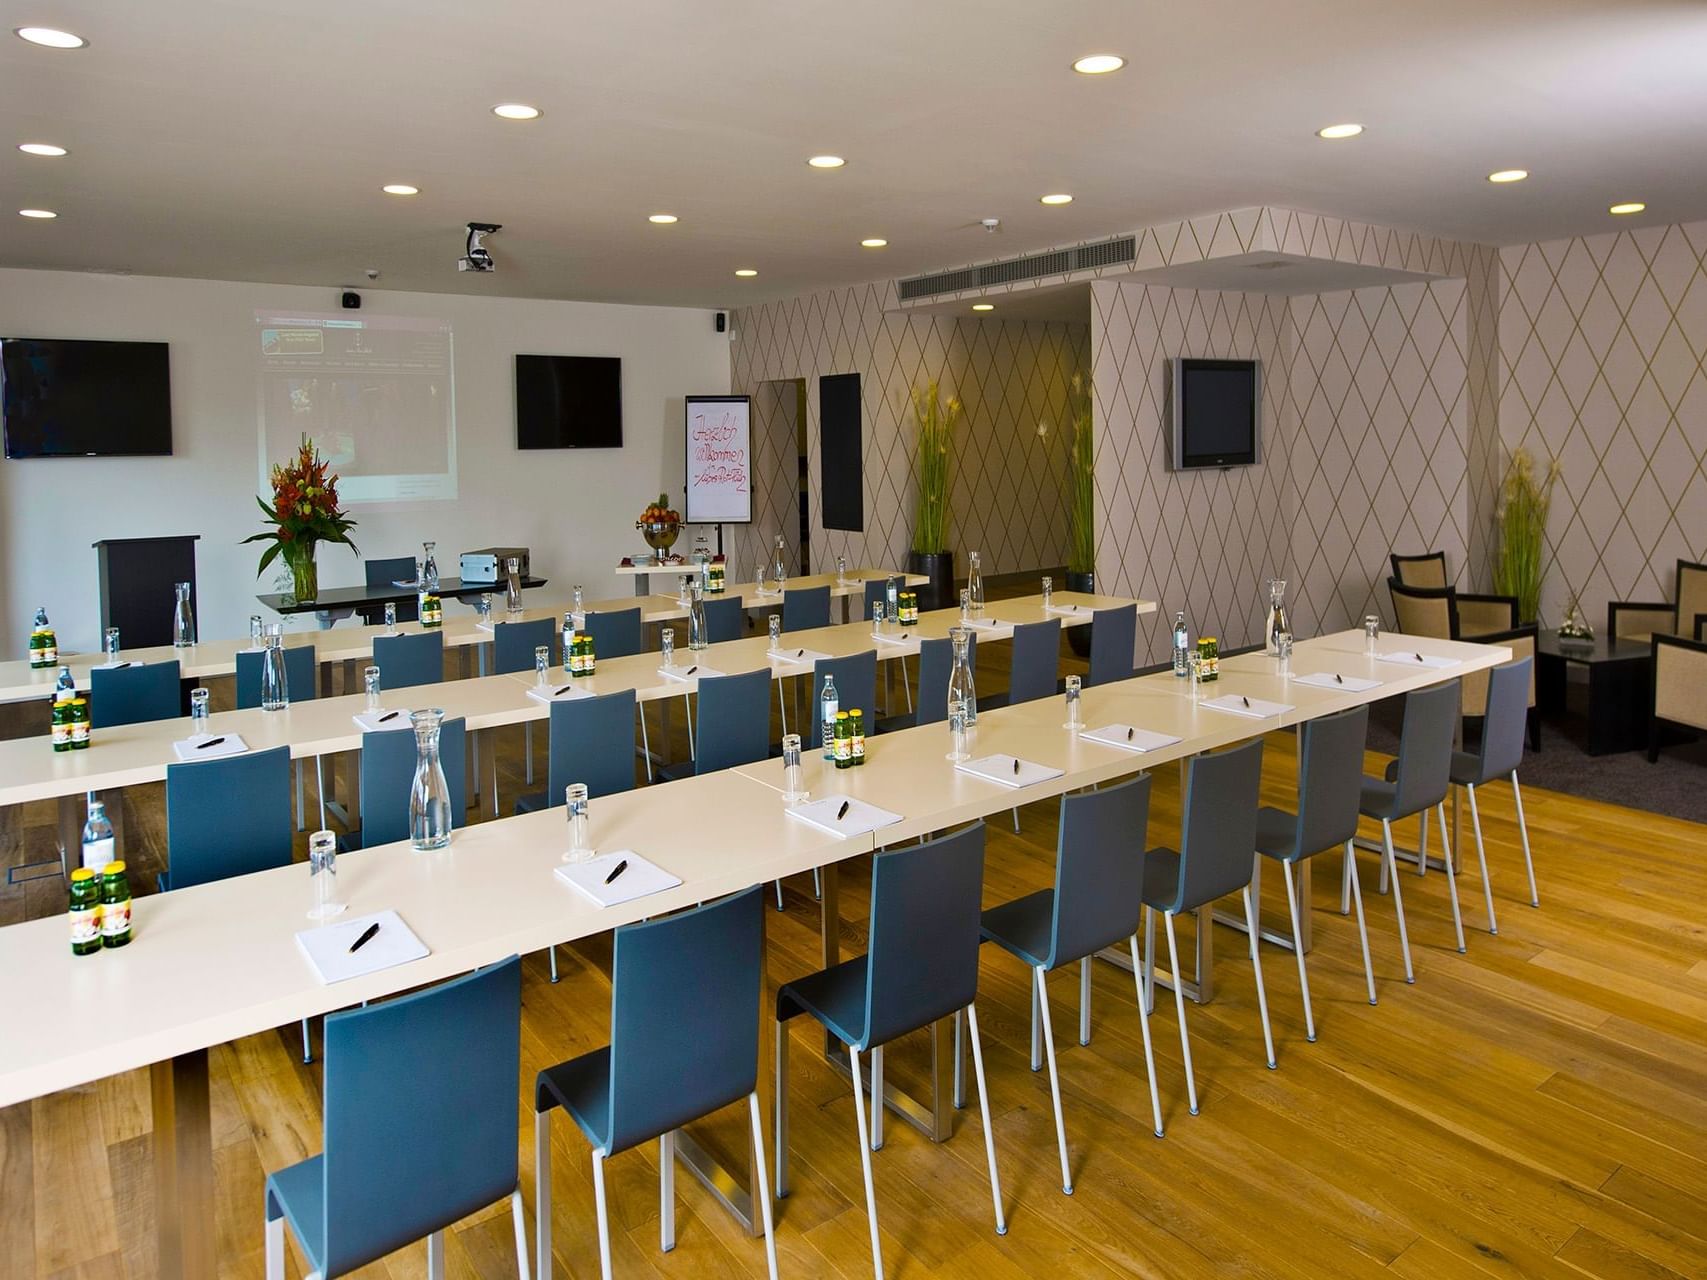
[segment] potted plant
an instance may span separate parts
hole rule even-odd
[[[1520,623],[1526,624],[1537,621],[1543,571],[1544,538],[1552,489],[1560,470],[1557,459],[1550,460],[1544,480],[1537,477],[1533,456],[1521,447],[1512,454],[1502,486],[1496,517],[1499,535],[1493,566],[1494,591],[1517,598]]]
[[[274,465],[271,472],[272,504],[257,496],[257,502],[271,527],[242,541],[268,543],[258,563],[258,578],[276,558],[282,557],[292,574],[294,598],[301,604],[315,601],[318,587],[316,552],[319,542],[337,543],[358,550],[348,534],[355,525],[338,506],[337,476],[329,473],[329,465],[319,455],[310,437],[303,435],[297,456],[287,465]]]
[[[922,609],[946,608],[954,599],[954,558],[947,541],[950,448],[954,429],[961,413],[961,402],[951,396],[945,403],[939,396],[938,381],[932,380],[924,390],[914,388],[912,395],[913,412],[918,434],[916,460],[918,503],[912,544],[908,559],[908,571],[926,576],[929,581],[920,593]]]
[[[1066,585],[1069,591],[1093,593],[1095,589],[1095,555],[1094,532],[1095,489],[1092,390],[1090,381],[1077,372],[1071,380],[1069,398],[1072,432],[1068,474],[1069,537]],[[1082,657],[1089,657],[1089,627],[1076,627],[1068,630],[1069,641],[1074,652]]]

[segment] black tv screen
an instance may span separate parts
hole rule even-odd
[[[1174,358],[1172,386],[1172,460],[1174,469],[1217,468],[1254,464],[1260,460],[1260,366],[1256,360]]]
[[[0,405],[7,458],[164,455],[172,453],[171,408],[167,343],[157,342],[0,338]]]
[[[557,356],[518,354],[515,358],[517,445],[519,449],[616,448],[622,447],[621,358],[610,357]]]

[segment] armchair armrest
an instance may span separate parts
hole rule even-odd
[[[1675,606],[1668,602],[1648,602],[1610,601],[1608,607],[1606,635],[1610,638],[1626,637],[1639,638],[1655,634],[1676,634],[1678,623]]]
[[[1456,593],[1457,612],[1456,627],[1459,639],[1479,639],[1493,632],[1507,631],[1519,625],[1517,597],[1501,595]]]
[[[1535,657],[1538,638],[1538,625],[1531,623],[1499,631],[1476,635],[1473,639],[1474,643],[1509,647],[1513,660]],[[1466,716],[1482,716],[1485,712],[1489,682],[1488,672],[1484,670],[1467,674],[1461,679],[1462,699],[1462,714]],[[1532,664],[1530,675],[1527,705],[1532,708],[1536,705],[1536,675]]]
[[[1693,637],[1695,641],[1700,642],[1707,641],[1707,613],[1695,614],[1693,630]]]

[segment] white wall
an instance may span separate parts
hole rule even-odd
[[[645,503],[667,489],[679,507],[684,469],[682,396],[730,390],[730,344],[702,310],[362,290],[368,312],[449,318],[454,327],[459,498],[399,511],[355,511],[357,544],[368,558],[417,553],[422,538],[436,539],[442,571],[453,575],[460,550],[493,545],[528,545],[535,572],[553,580],[542,599],[584,582],[592,599],[630,593],[632,583],[609,572],[619,557],[643,546],[632,523]],[[0,460],[0,633],[8,656],[20,656],[33,608],[45,603],[64,646],[92,649],[98,634],[97,538],[200,533],[197,561],[201,633],[210,638],[245,634],[256,591],[270,591],[273,568],[260,583],[254,576],[260,545],[237,545],[260,527],[253,311],[276,308],[336,310],[337,290],[324,288],[0,269],[0,335],[169,341],[175,453],[170,458]],[[517,452],[514,445],[513,355],[518,352],[620,356],[623,360],[624,448],[614,451]],[[344,547],[320,548],[322,587],[360,583],[360,560]]]

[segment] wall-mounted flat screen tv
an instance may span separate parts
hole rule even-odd
[[[621,358],[610,357],[566,356],[517,354],[515,360],[517,447],[524,450],[574,448],[622,448]]]
[[[7,458],[166,455],[172,454],[170,381],[167,343],[56,339],[0,338],[0,414],[3,418],[4,447]]]
[[[1260,461],[1260,417],[1261,395],[1260,364],[1257,360],[1175,358],[1171,362],[1171,469],[1178,470],[1252,465]]]

